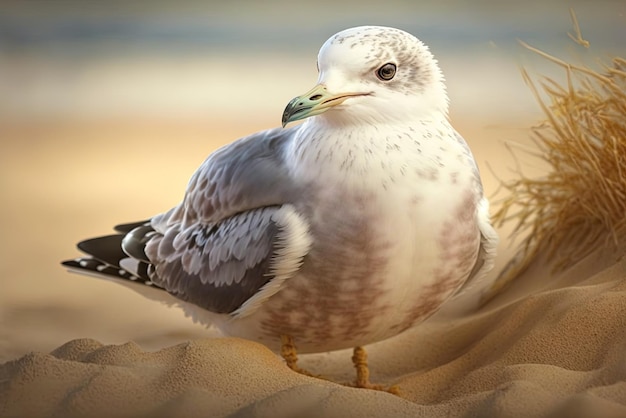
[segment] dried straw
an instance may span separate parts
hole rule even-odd
[[[603,73],[562,61],[521,41],[523,46],[565,69],[567,77],[566,84],[561,84],[545,76],[539,83],[548,100],[543,99],[536,84],[524,69],[522,74],[547,118],[532,129],[532,138],[537,147],[531,154],[547,162],[550,168],[547,174],[539,178],[529,178],[523,175],[517,179],[502,183],[502,187],[508,192],[493,220],[500,226],[505,222],[515,222],[513,238],[523,237],[520,250],[513,265],[508,266],[495,284],[492,292],[500,289],[528,266],[538,254],[546,255],[556,270],[563,270],[601,246],[616,246],[626,240],[626,59],[615,57],[610,65],[603,65]],[[586,47],[576,23],[577,32],[575,40]]]

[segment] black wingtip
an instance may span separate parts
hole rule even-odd
[[[114,226],[114,229],[116,232],[125,234],[140,226],[149,225],[150,221],[151,220],[143,220],[145,221],[135,222],[131,223],[121,224]]]
[[[126,276],[120,270],[119,268],[106,264],[99,260],[88,257],[83,257],[72,260],[66,260],[60,263],[64,266],[68,268],[69,270],[88,274],[92,274],[102,276],[102,275],[116,277],[120,277],[124,278]]]
[[[145,252],[145,248],[147,243],[151,238],[154,229],[149,225],[143,225],[134,229],[125,235],[122,241],[121,246],[124,252],[130,256],[145,263],[151,263]]]
[[[120,259],[127,257],[127,256],[123,251],[121,246],[123,235],[119,234],[114,235],[109,235],[90,239],[82,241],[77,244],[78,249],[86,254],[90,255],[99,260],[111,265],[118,266]]]
[[[60,264],[66,267],[71,268],[79,268],[81,267],[79,262],[76,260],[65,260],[60,263]]]
[[[139,284],[160,290],[165,290],[157,285],[148,277],[147,266],[140,262],[136,274],[121,267],[106,264],[99,260],[88,257],[83,257],[72,260],[65,260],[60,263],[71,272],[72,272],[101,279],[114,280],[120,283],[126,283],[130,282]]]

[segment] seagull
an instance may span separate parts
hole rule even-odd
[[[290,101],[282,114],[282,127],[259,132],[232,142],[209,155],[189,181],[182,203],[145,221],[118,225],[115,234],[79,242],[78,247],[86,256],[63,262],[69,269],[124,282],[135,282],[170,293],[193,320],[218,327],[227,335],[257,341],[282,354],[291,369],[304,373],[297,365],[297,352],[324,352],[353,347],[357,387],[382,389],[370,382],[365,345],[390,338],[424,321],[441,307],[443,303],[484,276],[493,265],[498,237],[490,222],[489,211],[476,162],[465,140],[452,126],[448,117],[448,98],[442,73],[428,47],[410,33],[390,27],[364,26],[344,30],[332,36],[322,45],[317,58],[319,77],[314,88]],[[303,120],[287,129],[286,124]]]

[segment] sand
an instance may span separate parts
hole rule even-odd
[[[626,417],[626,261],[624,248],[610,251],[600,248],[564,272],[552,273],[549,260],[540,259],[486,306],[474,311],[460,308],[468,298],[455,301],[426,323],[399,336],[367,347],[374,382],[400,385],[402,396],[345,387],[333,382],[299,375],[286,368],[281,359],[262,345],[243,340],[218,337],[216,330],[203,330],[179,313],[114,284],[66,273],[55,263],[76,253],[72,244],[83,237],[104,233],[110,224],[139,219],[175,204],[191,171],[214,148],[236,137],[268,126],[253,123],[240,127],[234,121],[178,123],[44,121],[40,123],[3,122],[0,134],[13,139],[2,159],[2,188],[8,203],[2,207],[3,251],[1,278],[4,291],[0,296],[0,417],[347,417],[459,417]],[[498,140],[526,138],[527,120],[496,127],[462,121],[459,127],[470,142],[483,171],[488,192],[498,185],[484,162],[501,175],[513,163]],[[353,375],[349,350],[303,356],[300,365],[335,381],[349,381]],[[505,228],[496,271],[513,256]],[[173,136],[181,142],[175,149],[165,148]],[[149,143],[151,147],[142,159],[133,158]],[[170,162],[166,169],[153,170],[166,161]],[[217,132],[208,144],[206,132]]]

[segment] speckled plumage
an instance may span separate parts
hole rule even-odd
[[[396,335],[427,318],[471,279],[482,276],[492,265],[498,236],[489,223],[488,206],[474,159],[465,141],[451,126],[447,117],[448,101],[442,75],[428,48],[412,35],[394,28],[360,27],[337,33],[322,46],[318,57],[319,77],[317,89],[292,101],[285,112],[286,121],[307,118],[300,126],[261,132],[239,140],[212,153],[192,177],[182,204],[141,224],[121,229],[118,237],[78,244],[92,256],[65,263],[71,268],[150,283],[176,296],[185,310],[197,320],[219,326],[228,334],[259,341],[278,350],[281,335],[291,336],[301,352],[317,352],[364,345]],[[392,62],[397,72],[387,81],[376,74],[380,66]]]

